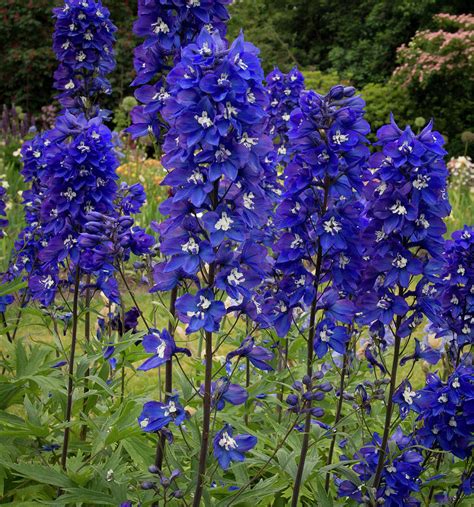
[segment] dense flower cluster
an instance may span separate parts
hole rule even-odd
[[[428,374],[426,387],[416,393],[413,399],[412,409],[419,414],[420,427],[415,434],[415,438],[422,446],[432,449],[440,449],[450,452],[461,459],[465,459],[471,456],[474,445],[473,437],[474,431],[474,371],[472,366],[460,365],[449,377],[445,383],[435,374]]]
[[[277,67],[266,77],[267,87],[267,92],[269,96],[269,103],[267,107],[267,111],[269,115],[269,132],[273,139],[277,153],[279,163],[283,164],[288,162],[291,158],[291,146],[288,141],[288,135],[290,116],[291,112],[298,106],[300,95],[304,88],[304,78],[300,71],[295,67],[289,73],[284,74]]]
[[[366,246],[365,253],[364,288],[367,292],[360,297],[360,304],[364,311],[360,321],[379,329],[379,337],[383,338],[384,333],[383,326],[389,325],[395,318],[399,319],[397,333],[399,337],[409,336],[422,321],[425,314],[432,322],[440,323],[440,319],[435,286],[443,255],[443,235],[446,230],[443,219],[451,212],[446,190],[447,171],[443,158],[445,154],[443,137],[428,125],[416,136],[409,126],[402,131],[392,118],[391,123],[378,130],[378,137],[382,150],[371,157],[372,178],[363,191],[367,202],[365,212],[368,222],[364,235]],[[414,290],[410,285],[417,280]]]
[[[160,139],[161,130],[167,128],[160,116],[164,104],[169,95],[164,78],[180,57],[181,49],[194,41],[204,27],[210,32],[216,32],[225,37],[226,31],[225,22],[230,18],[226,7],[231,0],[138,0],[138,18],[134,25],[134,33],[138,36],[144,38],[144,42],[135,49],[134,64],[137,75],[132,84],[139,87],[134,94],[141,105],[133,109],[131,115],[133,125],[128,130],[134,138],[153,134],[156,139]]]
[[[461,230],[454,232],[451,240],[446,242],[444,258],[446,262],[444,269],[441,275],[441,281],[439,285],[439,297],[442,308],[443,323],[441,326],[440,335],[447,334],[449,338],[451,356],[455,358],[461,353],[462,349],[474,344],[474,228],[466,226]]]
[[[116,271],[121,269],[122,264],[129,260],[131,253],[138,256],[150,253],[150,249],[155,242],[154,238],[146,233],[144,229],[135,225],[134,215],[139,213],[146,197],[141,183],[130,186],[123,182],[117,193],[112,215],[96,211],[89,212],[86,217],[86,222],[78,239],[78,246],[82,249],[81,266],[84,271],[95,274],[97,279],[97,285],[112,302],[119,303],[119,296],[114,276]]]
[[[114,34],[117,29],[110,20],[110,13],[102,4],[101,0],[65,0],[64,6],[54,9],[56,23],[53,41],[53,47],[60,64],[54,76],[55,80],[55,87],[59,92],[58,98],[62,105],[67,109],[78,112],[95,105],[95,101],[99,93],[109,94],[112,90],[107,76],[115,67],[115,61],[113,47],[115,39]]]
[[[281,232],[274,246],[276,256],[276,267],[283,273],[277,292],[269,294],[265,304],[267,316],[281,337],[290,329],[294,309],[302,304],[309,305],[316,297],[316,286],[332,279],[319,298],[318,308],[326,310],[327,319],[318,329],[319,340],[315,345],[320,355],[325,351],[320,342],[327,343],[336,331],[332,344],[337,340],[345,341],[349,337],[341,335],[335,327],[335,321],[350,323],[353,313],[353,306],[347,297],[340,297],[340,290],[347,295],[354,293],[358,284],[362,253],[360,245],[361,214],[360,195],[363,173],[367,164],[368,154],[366,135],[369,131],[369,125],[364,119],[364,101],[354,94],[354,89],[336,85],[325,97],[310,90],[303,92],[297,109],[291,114],[289,135],[290,143],[296,155],[284,170],[284,195],[276,211],[276,223]]]
[[[413,444],[411,437],[405,436],[399,428],[391,439],[386,462],[383,471],[381,484],[375,492],[370,485],[370,480],[374,475],[380,455],[379,450],[381,443],[380,438],[376,433],[372,442],[362,448],[353,458],[361,461],[352,467],[357,474],[360,482],[357,483],[349,480],[337,480],[339,497],[348,497],[360,504],[369,505],[375,505],[382,504],[388,507],[402,507],[410,505],[420,505],[412,495],[419,491],[421,483],[420,476],[423,470],[422,464],[423,458],[419,452],[410,448]]]
[[[115,172],[118,164],[112,132],[105,126],[97,102],[97,95],[109,87],[106,76],[114,67],[113,45],[115,28],[109,18],[109,11],[95,0],[66,0],[63,7],[54,10],[56,21],[54,47],[60,64],[55,76],[57,87],[63,91],[60,96],[61,103],[65,108],[52,129],[38,135],[22,147],[24,179],[32,185],[23,195],[27,224],[15,244],[16,254],[9,272],[17,276],[23,269],[28,273],[30,294],[46,306],[53,301],[60,279],[61,268],[68,258],[76,267],[80,262],[82,248],[78,241],[91,212],[109,216],[114,215],[114,202],[117,189]],[[116,292],[110,288],[109,293]],[[87,254],[89,260],[93,257]]]
[[[213,265],[213,280],[204,273],[204,280],[209,284],[194,295],[188,294],[178,300],[177,310],[183,321],[189,323],[188,332],[193,332],[201,328],[211,332],[217,330],[226,311],[223,303],[215,299],[214,290],[224,290],[232,299],[228,306],[254,315],[257,310],[252,298],[252,290],[264,278],[268,263],[266,249],[258,244],[258,228],[265,224],[270,210],[275,171],[265,159],[272,150],[271,140],[265,135],[266,119],[264,108],[267,99],[262,84],[263,75],[255,48],[240,37],[229,48],[222,38],[203,29],[196,42],[183,49],[181,61],[168,76],[170,96],[162,113],[171,127],[165,139],[164,167],[169,171],[162,184],[171,186],[171,196],[161,207],[162,213],[170,216],[159,227],[161,238],[161,253],[169,257],[162,268],[156,268],[158,284],[163,273],[174,273],[179,277],[193,278],[206,265]]]

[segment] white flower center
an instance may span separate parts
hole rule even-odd
[[[225,448],[226,451],[228,451],[239,448],[236,442],[227,432],[223,432],[223,433],[219,441],[219,446]]]
[[[211,56],[212,54],[212,50],[207,42],[204,42],[202,47],[200,48],[199,53],[200,55],[205,56]]]
[[[64,241],[64,246],[68,249],[72,248],[77,242],[77,239],[73,238],[72,234],[71,236],[70,234]]]
[[[342,134],[340,130],[337,130],[335,134],[332,137],[333,142],[338,145],[340,145],[348,141],[349,140],[349,136],[346,134]]]
[[[341,253],[339,257],[339,268],[341,269],[345,269],[345,268],[349,263],[350,262],[350,258],[348,257],[343,253]]]
[[[214,226],[216,230],[219,230],[228,231],[231,227],[234,221],[230,218],[226,212],[223,212],[220,219],[216,222],[215,226]]]
[[[416,180],[413,183],[413,187],[418,190],[420,190],[428,187],[428,182],[432,179],[428,176],[424,175],[418,175]]]
[[[223,85],[227,84],[229,75],[226,73],[222,73],[220,77],[219,77],[217,81],[219,86],[223,86]]]
[[[200,302],[198,303],[198,307],[199,307],[203,310],[207,310],[211,305],[211,301],[204,297],[205,296],[200,295]]]
[[[401,255],[399,253],[396,258],[392,261],[392,266],[397,267],[395,268],[401,269],[405,268],[407,266],[408,260]]]
[[[303,245],[303,242],[301,237],[297,234],[295,234],[295,238],[290,245],[290,248],[293,249],[298,248]]]
[[[72,201],[77,195],[77,193],[73,191],[71,187],[69,187],[66,192],[61,193],[61,195],[67,198],[67,200]]]
[[[181,246],[181,250],[184,252],[194,254],[192,255],[197,255],[199,252],[199,247],[198,243],[193,239],[195,238],[190,237],[188,241]]]
[[[194,117],[201,126],[205,129],[212,127],[214,124],[211,118],[209,118],[207,111],[203,111],[201,115],[202,116],[196,115]]]
[[[320,337],[321,341],[326,343],[329,342],[330,338],[333,334],[333,331],[327,328],[326,324],[320,332]]]
[[[239,144],[243,144],[247,149],[251,149],[252,147],[257,145],[259,139],[250,137],[249,136],[247,132],[244,132],[239,142]]]
[[[51,289],[55,284],[55,283],[51,275],[47,275],[49,276],[43,277],[40,281],[40,282],[46,290],[47,289]]]
[[[255,195],[251,192],[247,193],[246,192],[243,196],[243,203],[245,208],[251,210],[253,210],[255,206],[254,201]]]
[[[233,268],[231,272],[227,277],[227,279],[228,283],[234,286],[237,286],[244,282],[245,282],[245,278],[243,274],[237,268]]]
[[[174,401],[170,401],[168,404],[166,409],[165,410],[164,415],[167,416],[172,415],[177,412],[177,408],[175,403]]]
[[[215,154],[216,161],[220,163],[228,159],[231,155],[231,151],[227,149],[224,145],[221,144]]]
[[[407,210],[405,206],[403,205],[402,204],[400,200],[397,200],[395,204],[390,207],[390,212],[391,210],[393,214],[401,215],[405,215],[407,214]]]
[[[165,341],[161,340],[158,346],[156,348],[156,356],[157,354],[160,359],[164,358],[164,354],[166,349],[166,345]]]
[[[413,399],[416,395],[416,392],[411,390],[407,385],[403,393],[403,398],[405,402],[409,405],[412,405],[413,403]]]
[[[381,309],[386,310],[389,308],[390,308],[391,302],[392,301],[385,296],[378,301],[378,302],[376,306]]]
[[[157,21],[151,25],[152,29],[152,31],[156,34],[163,33],[165,34],[170,32],[170,30],[169,26],[165,23],[161,17],[158,17]]]
[[[149,424],[150,421],[149,418],[144,418],[140,423],[140,427],[142,428],[146,428]]]
[[[416,225],[425,229],[429,228],[430,224],[428,220],[426,219],[424,214],[421,214],[417,220],[416,221]]]
[[[336,221],[335,217],[332,216],[329,220],[324,222],[323,224],[323,228],[325,232],[332,235],[333,236],[339,232],[342,228],[340,223]]]
[[[204,182],[204,176],[199,170],[195,170],[187,179],[187,182],[191,182],[197,185]]]

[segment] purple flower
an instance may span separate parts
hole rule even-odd
[[[248,398],[248,393],[244,388],[237,384],[231,384],[227,377],[222,377],[211,384],[212,407],[215,406],[218,411],[222,410],[224,407],[226,402],[235,405],[240,405],[245,403]],[[201,392],[203,392],[203,384],[201,387]]]
[[[346,349],[346,345],[349,340],[346,328],[343,326],[338,326],[330,319],[325,319],[317,325],[314,341],[314,350],[317,356],[321,359],[327,352],[329,347],[341,354],[344,354]]]
[[[151,329],[151,333],[147,334],[143,337],[142,343],[143,347],[147,353],[151,353],[154,355],[147,360],[137,369],[146,371],[160,366],[170,360],[175,355],[179,353],[183,353],[188,356],[191,356],[191,352],[186,348],[177,347],[173,337],[169,333],[165,328],[161,332],[157,330]]]
[[[204,289],[198,291],[195,295],[187,294],[180,297],[176,303],[176,308],[180,319],[188,325],[186,333],[192,333],[202,329],[208,332],[213,332],[217,331],[221,320],[226,313],[225,305],[220,301],[215,300],[214,292],[209,289]]]
[[[273,370],[272,366],[267,363],[273,359],[273,354],[265,348],[260,346],[256,346],[253,337],[247,337],[236,350],[229,352],[226,357],[226,361],[230,361],[235,356],[248,358],[251,364],[260,370],[269,371]]]
[[[220,466],[223,470],[227,470],[233,461],[238,462],[244,461],[245,457],[244,453],[249,451],[254,448],[257,442],[257,438],[247,434],[233,436],[233,427],[229,424],[225,424],[223,428],[218,432],[214,438],[213,444],[214,450],[214,454]]]
[[[155,432],[161,430],[172,422],[178,426],[182,424],[186,418],[186,412],[179,402],[177,395],[171,397],[166,403],[151,401],[144,404],[142,412],[138,418],[138,422],[141,429],[146,432]]]

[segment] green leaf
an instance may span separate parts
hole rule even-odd
[[[21,278],[19,278],[7,283],[1,284],[0,289],[0,297],[18,292],[18,291],[27,286],[27,282],[22,280]]]
[[[110,494],[105,493],[84,488],[68,488],[66,492],[54,502],[57,505],[63,505],[76,502],[91,505],[117,505],[116,501],[112,499]]]
[[[22,477],[35,481],[42,484],[47,484],[58,487],[65,488],[73,487],[74,485],[72,481],[63,473],[56,469],[37,464],[17,464],[9,463],[0,458],[0,463],[7,468],[15,472]]]

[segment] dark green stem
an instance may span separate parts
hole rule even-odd
[[[168,332],[172,337],[174,333],[174,324],[172,320],[174,317],[176,312],[175,307],[178,289],[176,287],[171,290],[169,308],[170,314],[170,318],[168,322]],[[158,440],[157,445],[155,459],[155,464],[160,471],[162,468],[165,450],[166,436],[161,433]],[[172,373],[172,359],[166,362],[165,369],[165,400],[168,400],[172,393],[173,376]]]
[[[393,414],[393,397],[397,384],[397,373],[398,369],[401,343],[401,339],[398,332],[403,317],[397,316],[395,324],[395,334],[393,362],[392,363],[389,391],[386,409],[386,414],[383,434],[381,448],[379,451],[378,462],[374,482],[374,489],[377,490],[380,485],[382,473],[384,467],[386,456],[386,450],[390,433],[392,416]]]
[[[205,376],[203,400],[203,418],[201,444],[199,460],[197,483],[193,501],[193,507],[199,507],[200,505],[204,484],[207,461],[210,428],[211,410],[211,393],[212,371],[212,360],[213,346],[212,341],[213,333],[206,331],[205,336],[206,357],[205,360]],[[215,274],[215,263],[211,263],[209,270],[209,286],[211,287],[214,282]]]
[[[68,372],[67,402],[65,418],[65,427],[63,441],[61,460],[61,467],[66,470],[70,433],[70,426],[72,413],[74,381],[74,369],[75,355],[77,340],[78,314],[79,289],[80,287],[80,269],[78,265],[76,268],[74,288],[72,324],[72,332],[71,347],[69,359]]]

